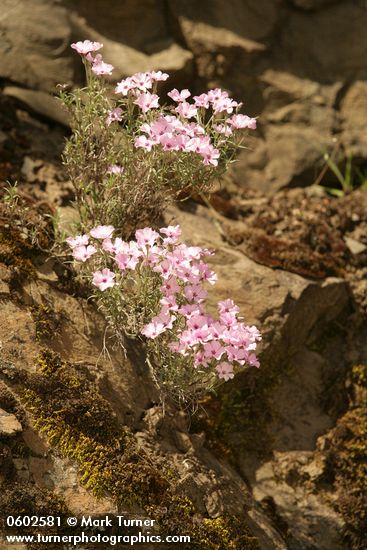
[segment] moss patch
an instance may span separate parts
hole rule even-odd
[[[22,389],[20,393],[26,409],[32,414],[35,427],[48,438],[51,445],[59,449],[63,455],[75,460],[79,467],[82,483],[97,496],[111,495],[118,504],[139,504],[149,516],[157,521],[161,533],[190,535],[192,542],[176,546],[179,548],[190,548],[222,550],[233,549],[258,549],[259,545],[248,529],[243,519],[236,517],[225,517],[213,519],[199,517],[191,501],[175,492],[176,481],[174,473],[161,461],[138,448],[133,435],[129,430],[120,426],[112,409],[88,380],[71,365],[61,360],[57,354],[46,349],[40,354],[37,363],[39,373],[20,377]]]

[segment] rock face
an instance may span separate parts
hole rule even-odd
[[[118,79],[134,72],[158,68],[172,73],[171,87],[192,87],[197,93],[208,87],[220,86],[229,89],[235,97],[245,102],[245,110],[250,116],[259,116],[259,130],[257,136],[236,166],[234,177],[242,185],[274,191],[283,187],[309,185],[318,177],[324,165],[323,156],[327,151],[340,165],[349,153],[359,165],[367,158],[364,126],[367,40],[365,30],[367,23],[367,10],[364,3],[332,0],[278,0],[274,1],[206,0],[202,2],[170,0],[116,3],[111,0],[71,1],[21,0],[16,3],[5,0],[0,23],[2,32],[0,77],[18,85],[54,93],[57,83],[79,83],[83,81],[82,65],[68,46],[72,40],[91,38],[104,42],[104,57],[116,67],[114,78]],[[353,29],[351,40],[340,40],[349,29]],[[336,183],[329,170],[323,180]]]

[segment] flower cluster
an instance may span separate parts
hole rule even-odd
[[[208,294],[204,283],[215,284],[217,276],[203,259],[213,254],[210,250],[178,242],[181,232],[180,226],[169,226],[156,231],[150,228],[136,230],[135,240],[127,242],[118,237],[113,239],[114,226],[99,226],[92,229],[89,234],[67,239],[75,260],[84,263],[91,258],[97,259],[90,270],[92,283],[100,292],[101,300],[109,292],[113,292],[113,299],[119,301],[125,296],[127,289],[133,286],[143,289],[141,294],[136,296],[138,311],[149,301],[149,297],[144,291],[147,287],[154,296],[146,316],[136,325],[138,332],[154,343],[155,357],[160,356],[159,349],[166,346],[163,356],[178,357],[184,360],[186,368],[202,373],[206,382],[209,374],[226,381],[234,377],[236,370],[246,365],[260,366],[254,352],[261,337],[256,327],[246,325],[238,315],[239,309],[231,299],[218,302],[218,315],[216,319],[206,311],[205,302]],[[147,279],[154,282],[154,293],[147,283]],[[164,369],[164,365],[155,365],[159,369]],[[121,312],[121,305],[116,309]]]
[[[157,91],[157,83],[168,79],[169,75],[160,71],[138,72],[116,84],[115,93],[122,98],[115,107],[110,110],[106,118],[106,125],[110,126],[113,122],[121,122],[125,112],[130,111],[132,106],[137,106],[143,116],[138,119],[140,124],[138,135],[134,135],[134,146],[150,152],[157,144],[165,151],[191,153],[199,154],[205,166],[217,166],[226,141],[235,137],[237,130],[256,129],[256,119],[236,113],[242,104],[230,98],[228,92],[217,88],[193,97],[190,104],[191,92],[187,89],[180,90],[174,89],[166,94],[176,105],[164,108],[160,107]],[[85,60],[90,62],[92,72],[98,76],[112,73],[113,67],[103,62],[99,53],[93,57],[92,53],[100,49],[102,43],[86,41],[71,45]],[[148,121],[144,115],[155,109],[158,114],[154,117],[150,116]]]

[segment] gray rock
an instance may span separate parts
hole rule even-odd
[[[27,106],[33,111],[49,119],[57,122],[65,126],[69,126],[70,117],[66,110],[62,107],[61,102],[49,93],[37,90],[30,90],[14,86],[6,86],[3,91],[4,95],[16,98]]]

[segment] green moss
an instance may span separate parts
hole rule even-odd
[[[198,414],[192,423],[192,432],[205,431],[207,444],[215,454],[221,458],[226,458],[229,462],[236,464],[237,456],[247,451],[256,453],[260,456],[266,456],[271,450],[271,438],[268,433],[268,427],[274,414],[272,409],[271,398],[273,390],[279,382],[279,373],[272,366],[261,370],[250,370],[237,377],[236,384],[228,383],[222,386],[217,395],[208,396],[202,404],[204,411]]]
[[[150,517],[156,520],[162,533],[190,535],[192,543],[177,548],[216,549],[259,549],[258,543],[249,531],[244,521],[235,517],[208,519],[199,518],[192,501],[176,494],[176,478],[170,470],[154,457],[137,447],[134,437],[127,429],[121,428],[111,407],[100,395],[90,382],[71,365],[61,360],[57,354],[44,349],[37,360],[38,373],[28,376],[23,382],[22,399],[28,411],[32,414],[34,426],[47,437],[51,445],[56,448],[64,455],[76,461],[81,475],[81,482],[97,496],[110,495],[120,505],[140,504]]]
[[[36,340],[40,342],[48,340],[57,334],[59,330],[60,326],[60,312],[53,310],[52,307],[44,302],[40,304],[35,304],[30,307],[31,314],[35,324],[36,332]]]

